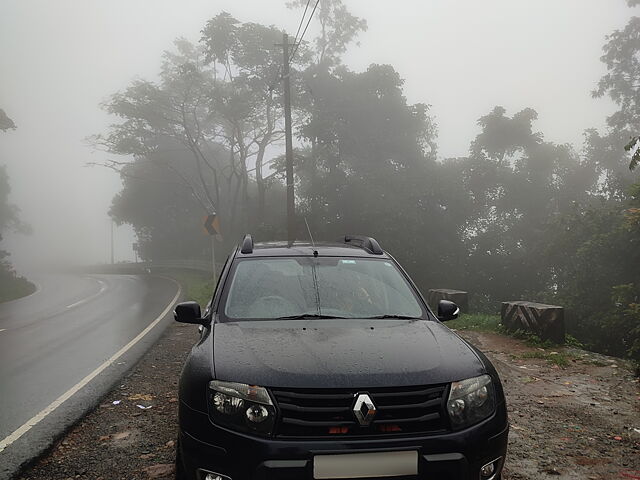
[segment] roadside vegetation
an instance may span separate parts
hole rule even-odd
[[[489,333],[507,336],[521,341],[533,350],[516,355],[511,355],[511,359],[541,359],[552,365],[565,368],[569,365],[571,361],[575,361],[595,366],[604,366],[609,365],[598,358],[585,354],[589,348],[570,334],[566,334],[566,341],[565,345],[559,345],[547,340],[543,340],[533,333],[520,330],[510,331],[504,328],[499,315],[473,313],[471,314],[462,314],[458,319],[445,322],[446,326],[454,330]],[[640,375],[640,363],[632,359],[631,363],[638,377]]]
[[[555,344],[547,340],[541,340],[537,335],[527,332],[519,330],[511,332],[505,329],[501,323],[500,316],[487,314],[462,314],[458,319],[446,322],[447,327],[457,330],[462,330],[494,333],[512,337],[523,341],[527,345],[536,349],[522,354],[518,358],[529,358],[544,359],[549,363],[563,368],[568,365],[571,354],[565,351],[564,346]],[[569,335],[567,344],[582,348],[582,345]]]
[[[17,275],[8,262],[2,260],[1,258],[4,252],[0,251],[0,303],[20,298],[32,294],[36,289],[35,285],[22,276]]]
[[[0,165],[0,303],[7,301],[16,299],[33,293],[36,289],[35,285],[16,273],[12,265],[9,261],[9,252],[2,249],[2,233],[9,229],[20,233],[29,233],[29,227],[22,223],[19,218],[19,211],[18,207],[9,202],[9,195],[11,190],[9,181],[9,177],[5,166]],[[4,111],[0,107],[0,132],[5,132],[16,128],[14,122],[8,117]]]
[[[461,314],[457,319],[448,321],[444,324],[448,327],[455,330],[466,330],[496,333],[505,333],[500,322],[500,316],[489,314],[479,314]]]
[[[183,290],[184,301],[196,301],[203,309],[208,303],[212,296],[214,285],[209,275],[195,270],[186,270],[168,269],[161,273],[176,280],[181,286]]]

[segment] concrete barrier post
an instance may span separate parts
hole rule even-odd
[[[565,342],[564,308],[560,306],[541,304],[533,302],[523,301],[502,302],[501,315],[502,323],[506,329],[510,331],[521,330],[533,333],[537,335],[543,340],[549,340],[555,343],[562,344]]]

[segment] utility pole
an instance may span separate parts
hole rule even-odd
[[[213,280],[213,284],[215,285],[217,278],[216,264],[215,255],[215,235],[211,235],[211,246],[212,264]]]
[[[288,243],[291,244],[295,241],[295,204],[294,189],[293,166],[292,126],[291,107],[289,49],[288,35],[285,32],[283,35],[283,51],[284,55],[283,74],[284,105],[285,123],[286,159],[286,176],[287,198],[287,231]]]
[[[114,222],[115,221],[111,220],[111,236],[110,234],[111,240],[111,256],[111,263],[113,266],[114,262]]]
[[[218,216],[214,213],[210,213],[205,219],[204,224],[204,228],[211,238],[211,249],[212,267],[213,277],[214,283],[217,278],[217,272],[215,256],[215,240],[216,236],[220,234],[220,226]]]

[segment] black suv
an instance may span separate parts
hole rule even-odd
[[[195,302],[180,303],[174,311],[176,321],[201,324],[201,338],[193,348],[182,371],[179,389],[179,436],[176,470],[177,479],[203,480],[396,478],[406,479],[499,480],[507,448],[508,424],[504,394],[497,372],[485,356],[440,322],[458,317],[457,306],[441,300],[436,318],[403,268],[371,238],[346,236],[340,244],[254,243],[248,234],[225,264],[212,299],[203,315]]]

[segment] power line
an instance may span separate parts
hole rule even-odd
[[[291,62],[305,34],[313,16],[319,3],[319,0],[317,0],[312,11],[301,37],[298,43],[296,43],[299,32],[306,16],[308,9],[311,0],[307,0],[304,12],[298,27],[294,41],[292,45],[294,49],[290,56],[288,57],[288,61]],[[274,90],[276,85],[282,78],[283,68],[281,65],[272,83],[269,84],[268,89],[270,92]]]
[[[299,24],[296,34],[294,38],[294,42],[293,43],[295,44],[297,40],[299,34],[303,23],[306,16],[307,11],[311,0],[307,0],[307,5],[306,3],[305,9]]]
[[[289,63],[293,59],[298,49],[301,44],[304,37],[319,3],[320,1],[321,0],[316,0],[316,2],[312,11],[310,15],[304,30],[298,42],[295,46],[293,51],[289,57]]]

